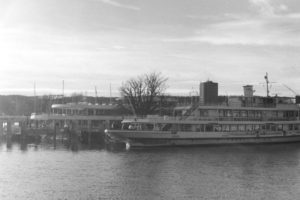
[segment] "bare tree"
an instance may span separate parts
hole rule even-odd
[[[159,106],[159,102],[166,88],[166,84],[167,78],[163,77],[161,73],[152,72],[152,73],[143,75],[136,78],[133,78],[125,82],[120,89],[122,95],[129,104],[131,112],[136,115],[143,115],[152,114],[156,111]]]

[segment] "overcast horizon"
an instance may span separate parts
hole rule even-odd
[[[176,95],[189,95],[198,91],[199,83],[208,80],[219,82],[219,95],[243,95],[242,85],[253,84],[257,95],[265,95],[264,75],[267,71],[272,84],[271,95],[290,96],[295,95],[288,87],[300,95],[300,36],[300,2],[296,0],[229,0],[225,1],[213,0],[159,0],[25,0],[12,0],[10,1],[0,1],[0,95],[12,94],[33,95],[33,86],[36,81],[36,95],[62,94],[62,81],[65,81],[65,94],[78,93],[93,95],[95,86],[98,90],[98,96],[109,96],[112,87],[112,96],[119,96],[119,87],[127,80],[146,73],[159,72],[168,79],[166,93]]]

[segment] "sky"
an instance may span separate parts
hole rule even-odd
[[[157,72],[168,78],[166,94],[174,95],[195,95],[198,91],[200,82],[210,80],[219,83],[219,95],[243,95],[243,85],[253,84],[257,95],[265,95],[266,87],[264,77],[267,71],[271,85],[271,95],[290,96],[300,93],[300,0],[159,0],[19,0],[0,0],[0,95],[13,94],[34,95],[34,81],[37,95],[62,94],[62,82],[64,81],[65,94],[79,93],[94,95],[96,86],[98,96],[109,96],[111,91],[113,96],[119,96],[119,87],[128,79],[152,72]]]

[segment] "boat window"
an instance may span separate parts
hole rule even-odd
[[[181,126],[180,124],[180,129],[183,131],[192,131],[192,125],[188,124],[182,124]]]
[[[214,131],[217,132],[221,131],[221,126],[219,125],[214,125]]]
[[[178,125],[176,124],[172,124],[171,129],[171,131],[177,131],[178,129]]]
[[[249,111],[248,112],[248,116],[252,118],[255,116],[255,112],[251,110]]]
[[[280,131],[284,130],[283,129],[283,125],[282,124],[278,124],[277,126],[277,130]]]
[[[127,123],[123,123],[122,126],[122,130],[128,130],[129,129],[129,125],[131,124]]]
[[[120,129],[122,125],[120,121],[114,120],[115,121],[110,121],[110,125],[111,129],[115,129],[116,130]]]
[[[94,110],[92,109],[88,109],[88,115],[94,115]]]
[[[162,126],[160,125],[162,124],[154,124],[153,130],[156,131],[160,131]]]
[[[102,114],[100,109],[96,109],[96,115],[101,115]]]
[[[231,117],[232,115],[232,111],[230,110],[225,110],[225,114],[227,117]]]
[[[103,126],[105,122],[106,121],[100,120],[91,120],[91,126],[95,128],[103,128]]]
[[[221,109],[219,111],[218,109],[219,117],[225,117],[225,111]]]
[[[128,129],[130,130],[134,130],[138,129],[138,128],[137,124],[129,124]]]
[[[260,125],[256,124],[254,126],[254,130],[259,130],[260,129]]]
[[[240,116],[240,112],[236,110],[234,110],[233,113],[233,117],[239,117]]]
[[[200,132],[201,130],[201,126],[204,126],[202,125],[195,125],[195,130],[196,132]],[[202,130],[203,132],[203,127]]]
[[[228,125],[222,125],[222,131],[227,132],[231,131],[230,130],[230,126]]]
[[[262,112],[260,111],[255,111],[255,116],[256,118],[260,118],[262,116]]]
[[[293,130],[293,124],[289,124],[289,130]]]
[[[207,131],[208,132],[213,131],[213,125],[211,124],[207,124],[205,127],[205,131]]]
[[[270,124],[266,124],[266,130],[270,130],[271,129]]]
[[[287,124],[284,124],[283,127],[283,131],[288,131],[288,127],[289,128]]]
[[[153,124],[142,124],[142,130],[153,130],[154,126]]]
[[[200,112],[200,116],[203,117],[207,117],[208,115],[208,110],[204,109],[201,109]]]
[[[237,125],[231,125],[231,131],[237,131]]]
[[[271,124],[271,131],[276,131],[276,125],[275,124]]]
[[[162,127],[162,131],[169,131],[171,129],[172,125],[173,124],[166,124]]]
[[[238,130],[241,131],[245,131],[245,125],[238,125]]]
[[[242,112],[241,110],[241,117],[247,117],[247,111],[243,110]]]
[[[248,131],[252,131],[253,130],[253,126],[248,124],[246,126],[246,130]]]

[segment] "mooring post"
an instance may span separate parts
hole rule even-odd
[[[7,148],[11,148],[12,144],[12,125],[11,121],[7,121],[7,129],[6,136]]]
[[[87,128],[88,132],[88,146],[92,145],[91,144],[92,137],[91,128],[91,120],[88,120],[88,130]]]
[[[105,129],[111,129],[114,122],[112,124],[110,120],[106,120],[103,128],[100,133],[101,133],[101,141],[102,145],[105,145],[106,141],[106,138]]]
[[[0,121],[0,139],[2,139],[4,135],[3,121]]]
[[[54,148],[56,148],[56,143],[57,129],[57,125],[58,124],[54,123],[54,128],[53,141]]]
[[[71,131],[70,131],[72,136],[71,145],[71,149],[72,151],[76,151],[78,150],[79,136],[77,128],[78,128],[77,124],[77,120],[73,120],[75,121],[72,121]]]
[[[66,123],[63,125],[63,133],[66,137],[66,142],[68,147],[69,147],[71,139],[70,130],[69,124],[68,126]]]
[[[25,142],[27,138],[27,134],[26,129],[25,122],[19,122],[19,126],[21,133],[21,139],[20,137],[21,141],[21,142]]]

